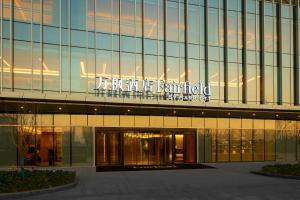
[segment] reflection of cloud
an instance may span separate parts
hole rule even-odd
[[[220,74],[216,73],[214,74],[209,78],[212,79],[216,77],[218,77],[218,75]]]
[[[21,13],[20,14],[25,22],[26,20],[27,22],[27,17],[26,17],[24,12],[23,9],[23,8],[26,9],[26,6],[22,5],[24,6],[21,6],[19,0],[15,0],[14,3],[15,1],[15,7],[19,8],[15,10],[17,10]],[[24,4],[25,4],[24,0],[23,3]]]
[[[4,59],[3,58],[3,63],[9,67],[10,67],[10,64]],[[2,58],[3,57],[0,57],[0,61]]]
[[[103,70],[102,68],[102,74],[106,74],[106,72],[107,64],[105,62],[102,66]]]

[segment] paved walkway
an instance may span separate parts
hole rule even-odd
[[[263,199],[280,200],[300,199],[300,181],[285,179],[267,177],[250,174],[248,171],[258,169],[264,164],[260,163],[231,163],[229,164],[213,164],[218,168],[214,169],[178,170],[154,171],[105,172],[100,172],[96,173],[94,168],[77,169],[80,181],[79,185],[76,188],[65,191],[31,197],[25,199],[36,200],[77,200],[121,199],[135,200],[148,199],[160,199],[165,200],[170,199],[187,200],[206,199],[251,200]]]

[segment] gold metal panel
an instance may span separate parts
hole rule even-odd
[[[135,127],[149,127],[150,120],[149,116],[135,116]]]
[[[217,125],[219,129],[229,129],[230,125],[230,121],[229,118],[218,118],[217,121]]]
[[[150,116],[150,127],[155,128],[162,128],[163,126],[163,117],[161,116]]]
[[[254,129],[264,129],[264,120],[258,119],[254,119],[253,128]]]
[[[205,122],[204,118],[192,118],[192,128],[204,128],[204,120]]]
[[[54,126],[70,126],[70,115],[62,114],[55,114],[54,117]]]
[[[71,126],[87,126],[87,115],[71,115]]]
[[[134,116],[127,116],[121,115],[120,118],[120,127],[134,127]]]
[[[275,130],[276,127],[275,120],[265,120],[265,129],[271,130]]]
[[[205,128],[210,128],[214,129],[217,128],[217,119],[215,118],[205,118]]]
[[[252,129],[253,125],[253,120],[251,119],[242,119],[242,129]]]
[[[119,119],[120,121],[119,116],[119,115],[105,115],[104,118],[104,127],[118,127],[120,126]]]
[[[103,125],[103,115],[88,115],[88,126],[97,127],[102,127]]]
[[[177,122],[177,117],[164,117],[164,127],[167,128],[177,128],[178,123]]]
[[[37,115],[36,118],[36,122],[37,126],[53,126],[53,115],[46,115],[42,114],[44,115]]]
[[[241,119],[235,118],[231,118],[230,121],[230,129],[241,129],[242,124]]]
[[[189,117],[178,117],[178,128],[191,128],[192,126],[192,119]]]

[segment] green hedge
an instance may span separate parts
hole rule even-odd
[[[270,174],[281,175],[299,176],[300,176],[300,165],[298,164],[277,164],[275,165],[267,165],[263,167],[262,166],[261,172]]]
[[[25,170],[25,177],[23,181],[19,171],[0,171],[0,193],[7,193],[27,191],[48,188],[63,185],[71,183],[75,181],[76,173],[74,172],[58,170],[57,171],[43,170],[35,170],[33,171]]]

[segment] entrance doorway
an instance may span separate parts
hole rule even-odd
[[[189,133],[180,134],[182,133],[176,134],[175,135],[175,163],[196,163],[196,137],[195,133],[187,132]]]
[[[127,132],[123,134],[124,142],[123,150],[124,152],[124,165],[164,165],[172,163],[172,134],[167,134],[144,132]]]
[[[101,131],[96,134],[96,145],[97,143],[96,150],[97,154],[96,163],[98,165],[120,165],[121,163],[121,151],[120,147],[121,147],[120,133],[116,132],[109,132]]]
[[[132,129],[104,128],[96,128],[96,166],[132,166],[155,165],[169,165],[181,163],[196,163],[196,130],[174,129],[176,130],[162,129]]]

